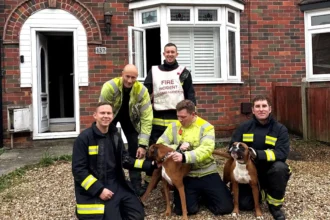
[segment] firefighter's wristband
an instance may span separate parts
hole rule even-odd
[[[180,152],[182,155],[182,163],[185,163],[186,161],[186,159],[185,154]]]

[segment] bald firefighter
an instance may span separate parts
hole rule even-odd
[[[112,123],[115,125],[119,122],[128,142],[128,151],[130,156],[132,157],[141,159],[145,157],[147,145],[148,147],[152,127],[153,113],[149,94],[147,88],[141,83],[137,81],[138,71],[136,67],[132,64],[127,64],[122,71],[122,76],[110,80],[103,85],[100,97],[100,101],[111,103],[113,106],[114,119]],[[144,192],[141,186],[141,172],[132,170],[129,173],[130,180],[137,194],[141,196]]]

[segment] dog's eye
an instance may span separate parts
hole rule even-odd
[[[242,146],[240,146],[239,148],[240,150],[244,150],[246,149]]]

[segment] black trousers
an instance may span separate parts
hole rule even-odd
[[[233,208],[233,200],[230,192],[228,188],[221,179],[220,175],[216,173],[199,178],[195,177],[185,177],[183,181],[184,181],[186,200],[188,214],[196,214],[199,210],[200,206],[200,202],[203,201],[208,209],[215,215],[219,215],[228,214],[232,212]],[[174,193],[174,206],[175,204],[174,212],[178,215],[182,215],[181,201],[180,198],[179,193],[175,188]]]
[[[131,157],[136,158],[136,154],[138,147],[138,136],[139,134],[135,129],[130,120],[128,115],[128,118],[125,119],[121,118],[117,119],[116,117],[112,122],[115,126],[119,120],[121,127],[126,137],[128,144],[128,152]],[[129,170],[129,176],[132,184],[134,188],[138,191],[141,187],[141,182],[142,180],[141,175],[141,171],[131,170]]]
[[[258,169],[258,174],[259,178],[260,188],[265,191],[265,193],[269,195],[273,198],[279,200],[283,199],[285,194],[286,187],[291,174],[290,173],[289,167],[286,163],[279,161],[275,161],[270,167],[264,166]],[[239,206],[240,210],[254,210],[254,203],[252,191],[251,187],[247,184],[239,184]],[[261,202],[261,193],[259,196]]]
[[[113,197],[109,200],[105,202],[105,212],[103,220],[143,220],[145,215],[143,206],[141,202],[138,198],[133,192],[122,186],[119,186],[117,190],[114,193]]]

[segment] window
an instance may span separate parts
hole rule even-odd
[[[170,12],[170,20],[173,21],[190,21],[190,10],[188,9],[171,9]]]
[[[147,9],[145,4],[143,10],[135,10],[135,18],[142,17],[141,21],[134,20],[135,27],[149,29],[156,28],[160,28],[160,42],[161,48],[170,41],[177,45],[179,55],[177,58],[179,64],[184,66],[191,71],[194,83],[241,83],[240,27],[239,10],[235,10],[222,5],[217,7],[215,6],[203,6],[199,5],[183,6],[169,6],[165,5],[158,5],[157,12],[158,18],[150,18],[148,20],[159,21],[157,26],[149,24],[143,18],[150,16],[154,16],[151,9]],[[155,43],[155,37],[145,41],[146,47]],[[140,75],[141,77],[146,76],[146,73]],[[162,59],[158,62],[163,63],[163,56]]]
[[[159,14],[159,8],[148,8],[150,9],[145,9],[140,11],[136,20],[135,23],[140,23],[139,27],[146,27],[155,26],[159,25],[159,19],[160,21]]]
[[[198,21],[215,21],[219,20],[217,18],[217,10],[213,10],[202,9],[198,10]]]
[[[145,24],[157,22],[157,11],[155,10],[151,11],[145,12],[142,13],[142,24]]]
[[[192,27],[190,28],[170,28],[169,31],[170,40],[168,41],[177,45],[179,54],[177,60],[180,65],[186,66],[187,69],[191,71],[192,77],[201,79],[206,78],[220,78],[221,75],[219,66],[220,60],[219,33],[220,33],[219,28],[204,28],[200,27],[198,28]]]
[[[305,15],[306,50],[306,65],[307,75],[306,77],[308,81],[330,81],[330,26],[330,10],[325,11],[315,12],[306,12]]]

